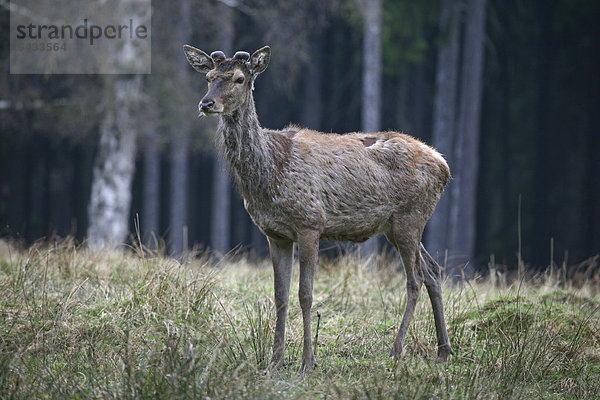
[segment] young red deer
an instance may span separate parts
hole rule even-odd
[[[444,318],[439,266],[420,242],[423,230],[435,207],[450,176],[450,171],[443,157],[432,148],[410,136],[396,132],[328,134],[291,126],[283,130],[271,130],[260,127],[252,94],[255,77],[266,69],[270,59],[270,47],[263,47],[254,53],[238,52],[230,59],[222,51],[215,51],[209,56],[201,50],[186,45],[183,50],[189,62],[199,72],[206,73],[208,91],[199,104],[199,112],[206,114],[219,114],[218,136],[219,148],[243,196],[245,207],[255,223],[267,237],[274,270],[274,290],[277,315],[272,360],[272,365],[276,367],[284,363],[285,326],[292,270],[294,241],[298,244],[300,270],[299,295],[304,327],[303,338],[302,373],[311,370],[315,364],[311,338],[311,309],[313,297],[313,278],[318,255],[319,240],[361,242],[378,233],[383,233],[399,252],[406,272],[407,296],[405,311],[390,355],[402,357],[405,338],[421,287],[424,281],[433,307],[438,347],[437,362],[444,362],[452,352]]]

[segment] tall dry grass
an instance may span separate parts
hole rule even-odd
[[[446,365],[435,365],[435,330],[428,300],[422,293],[407,339],[407,357],[398,361],[388,357],[405,302],[404,278],[397,270],[397,261],[389,254],[377,271],[353,255],[323,261],[316,276],[314,310],[320,315],[316,370],[306,378],[298,376],[302,344],[301,313],[296,295],[291,295],[285,370],[271,371],[267,368],[271,351],[274,317],[272,273],[267,263],[251,263],[243,259],[222,261],[217,265],[203,256],[175,259],[135,249],[93,254],[67,240],[52,244],[40,244],[19,251],[4,242],[0,246],[0,398],[413,398],[561,398],[600,398],[600,296],[592,275],[581,281],[568,280],[558,269],[531,278],[494,272],[491,279],[470,280],[461,286],[444,286],[450,339],[457,353]],[[297,288],[297,267],[293,285]]]

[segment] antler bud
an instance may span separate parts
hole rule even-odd
[[[225,54],[221,51],[215,51],[211,53],[211,58],[215,64],[219,64],[226,59],[226,58]]]
[[[245,62],[246,62],[250,59],[250,55],[248,52],[242,51],[237,51],[233,57],[234,60],[239,60]]]

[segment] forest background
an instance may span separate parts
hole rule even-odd
[[[93,245],[126,241],[138,222],[143,240],[151,247],[161,246],[175,256],[195,246],[211,248],[217,255],[235,251],[266,255],[266,241],[244,211],[243,205],[214,151],[215,118],[196,119],[197,105],[205,90],[205,79],[187,64],[181,48],[186,42],[207,52],[219,49],[231,56],[235,50],[253,51],[267,43],[273,49],[269,69],[257,79],[255,94],[259,118],[264,127],[282,128],[290,122],[326,132],[397,130],[407,132],[438,148],[447,158],[454,176],[425,234],[426,244],[450,269],[467,265],[481,271],[491,262],[513,268],[523,259],[532,268],[544,268],[551,264],[581,265],[600,252],[600,56],[600,3],[593,0],[430,0],[417,2],[406,0],[179,0],[152,2],[152,73],[147,75],[18,75],[9,73],[9,1],[0,2],[0,236],[29,243],[67,234]],[[130,190],[115,192],[117,204],[102,213],[96,199],[119,177]],[[110,156],[124,160],[125,168],[108,170]],[[125,100],[114,95],[124,86],[136,88]],[[382,248],[382,240],[365,244],[364,252]],[[113,121],[124,113],[130,122],[127,129]],[[117,146],[105,148],[112,137]]]

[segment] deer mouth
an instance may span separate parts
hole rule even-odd
[[[200,109],[200,113],[206,115],[211,115],[220,114],[221,112],[222,111],[210,110],[204,110]]]

